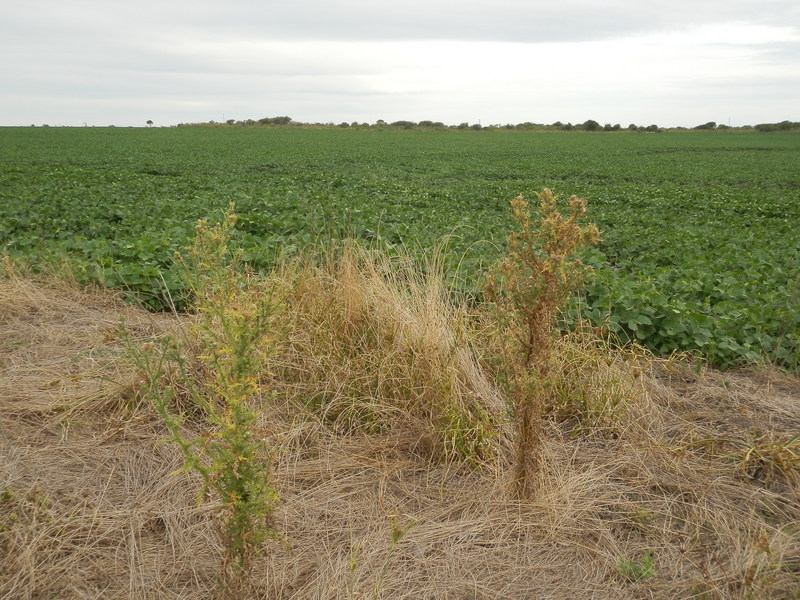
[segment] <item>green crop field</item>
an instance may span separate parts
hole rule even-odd
[[[597,269],[584,298],[574,306],[587,318],[663,353],[679,350],[699,351],[720,367],[763,358],[796,370],[800,359],[800,134],[741,131],[638,133],[347,130],[300,128],[201,127],[160,129],[0,128],[0,245],[9,254],[41,265],[67,255],[80,279],[133,290],[154,308],[162,307],[167,293],[180,300],[182,285],[171,269],[173,255],[189,242],[198,218],[217,219],[232,201],[240,217],[236,240],[253,266],[267,269],[278,254],[292,255],[310,243],[351,236],[389,249],[406,246],[414,252],[429,250],[446,237],[446,266],[461,289],[479,290],[483,268],[501,255],[511,223],[507,201],[549,187],[560,196],[578,195],[589,200],[589,218],[602,230],[603,243],[584,256]]]

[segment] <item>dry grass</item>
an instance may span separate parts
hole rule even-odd
[[[292,320],[282,359],[278,365],[280,385],[290,397],[299,398],[330,429],[345,435],[356,430],[379,433],[402,427],[417,438],[416,452],[435,460],[466,460],[475,463],[497,462],[506,404],[479,363],[474,350],[481,332],[470,324],[466,308],[453,304],[434,260],[422,274],[407,258],[390,259],[350,244],[340,254],[321,265],[308,261],[286,266],[271,285],[290,286],[285,293]]]
[[[481,332],[434,277],[413,276],[413,270],[372,260],[352,249],[346,261],[287,267],[272,284],[285,286],[293,310],[273,384],[280,397],[266,408],[260,426],[279,446],[273,477],[282,499],[273,517],[283,540],[271,543],[254,565],[250,597],[270,599],[394,598],[435,599],[800,598],[800,489],[792,463],[771,460],[800,430],[800,380],[770,371],[721,373],[647,359],[641,352],[614,353],[586,335],[561,340],[556,350],[558,402],[547,411],[538,496],[523,502],[510,499],[507,477],[509,442],[502,420],[503,401],[481,359]],[[0,279],[0,598],[200,598],[217,596],[220,544],[213,527],[214,505],[195,503],[199,483],[191,474],[169,475],[183,464],[179,449],[158,443],[168,435],[154,409],[138,400],[138,373],[128,365],[116,330],[123,313],[133,335],[143,341],[168,331],[181,332],[184,317],[156,316],[125,306],[108,292],[82,290],[54,281],[36,281],[7,270]],[[453,426],[447,415],[466,414],[473,429]],[[635,569],[651,551],[655,575]],[[481,440],[483,445],[455,448],[457,440]]]

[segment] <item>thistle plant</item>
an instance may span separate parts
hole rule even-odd
[[[512,478],[515,496],[528,497],[534,490],[534,476],[540,468],[541,420],[550,390],[550,374],[554,332],[559,311],[588,275],[589,268],[572,255],[577,249],[600,241],[598,229],[592,223],[582,227],[577,221],[586,214],[586,201],[575,196],[568,199],[569,214],[565,218],[558,209],[557,198],[548,188],[536,194],[539,200],[536,219],[532,219],[528,203],[521,195],[511,201],[512,215],[518,228],[507,237],[507,254],[491,271],[485,290],[488,299],[492,301],[499,321],[501,366],[499,373],[509,395],[516,427],[513,473]]]

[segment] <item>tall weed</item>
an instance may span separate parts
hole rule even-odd
[[[210,491],[219,499],[222,518],[220,530],[225,552],[223,559],[223,585],[228,592],[240,588],[246,582],[252,559],[266,539],[276,535],[268,520],[278,497],[270,479],[270,447],[256,429],[257,405],[270,400],[274,394],[264,386],[277,345],[275,325],[280,306],[267,284],[247,278],[238,256],[229,252],[227,244],[237,219],[230,209],[222,223],[209,227],[203,220],[198,224],[195,242],[178,262],[191,287],[196,320],[190,331],[188,343],[168,337],[139,347],[128,344],[135,363],[146,375],[146,391],[171,433],[171,440],[180,446],[185,460],[183,471],[194,471],[201,476],[204,484],[198,496],[200,502]],[[187,411],[203,417],[205,431],[195,436],[185,433],[184,416]]]
[[[579,247],[599,243],[599,230],[592,224],[581,226],[577,221],[586,214],[586,201],[575,196],[568,199],[569,213],[565,218],[559,210],[556,197],[548,188],[536,194],[539,200],[534,221],[527,201],[521,195],[511,201],[512,215],[519,229],[508,235],[507,255],[492,270],[486,285],[486,295],[493,306],[500,342],[498,375],[509,396],[516,426],[514,461],[512,479],[515,496],[526,497],[534,492],[536,475],[540,468],[539,450],[543,412],[553,391],[552,362],[553,338],[558,313],[566,304],[569,297],[586,278],[589,269],[572,255]]]

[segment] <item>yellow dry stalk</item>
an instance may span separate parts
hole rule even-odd
[[[763,477],[766,481],[782,478],[791,484],[800,486],[800,434],[787,439],[776,439],[766,435],[761,437],[749,444],[738,442],[743,449],[731,457],[738,462],[738,469],[742,472],[753,478]]]

